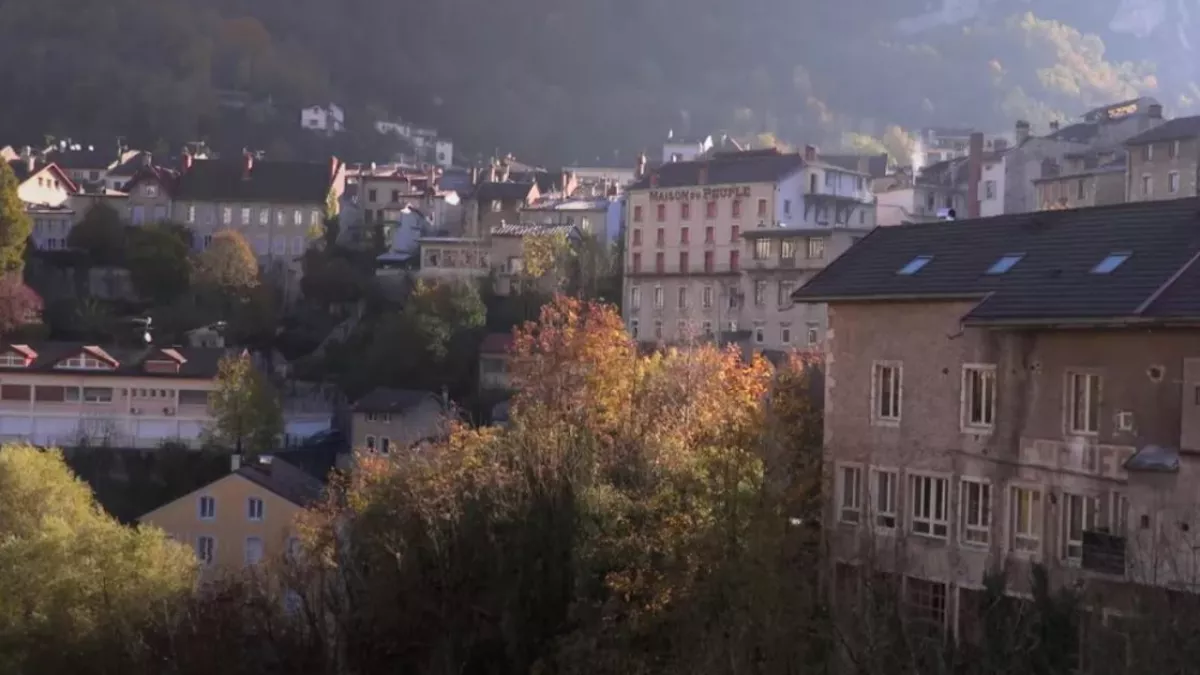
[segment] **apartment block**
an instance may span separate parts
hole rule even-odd
[[[1005,571],[1012,594],[1028,593],[1032,565],[1045,565],[1052,583],[1094,592],[1119,610],[1136,614],[1139,587],[1195,590],[1200,569],[1194,565],[1195,535],[1191,530],[1200,515],[1200,459],[1200,265],[1200,199],[1185,199],[876,229],[794,294],[795,301],[829,305],[824,431],[830,491],[828,529],[841,575],[869,569],[892,573],[930,604],[945,628],[958,628],[958,610],[978,600],[988,571]]]
[[[671,162],[646,172],[628,189],[624,272],[625,320],[635,339],[648,342],[683,342],[725,335],[746,336],[755,347],[774,351],[820,343],[826,326],[823,307],[792,307],[790,291],[874,226],[875,210],[866,175],[818,160],[815,148],[808,147],[803,154],[782,153],[776,150],[718,152],[698,160]]]
[[[1194,197],[1200,195],[1198,180],[1200,173],[1200,116],[1171,119],[1156,128],[1127,140],[1128,157],[1127,188],[1130,201],[1145,201]]]
[[[1113,149],[1080,153],[1068,153],[1061,162],[1047,158],[1040,177],[1034,180],[1037,197],[1038,210],[1055,210],[1117,204],[1126,202],[1126,173],[1127,157],[1125,152]]]

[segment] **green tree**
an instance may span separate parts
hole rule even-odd
[[[216,388],[210,395],[210,408],[213,421],[206,434],[212,442],[241,454],[255,454],[272,451],[276,447],[283,432],[282,412],[277,392],[265,376],[254,365],[249,354],[224,356],[219,365]]]
[[[97,202],[88,209],[81,221],[71,228],[67,242],[70,247],[86,252],[91,263],[100,266],[112,266],[125,264],[128,244],[128,237],[125,225],[116,209],[104,202]]]
[[[176,224],[159,223],[139,228],[131,228],[129,235],[129,249],[126,263],[129,269],[132,283],[140,297],[150,299],[157,304],[170,303],[189,289],[191,271],[188,259],[190,245],[185,237],[188,233]]]
[[[24,258],[27,242],[32,232],[32,222],[26,213],[18,194],[19,183],[8,162],[0,161],[0,273],[21,272],[24,266]]]
[[[258,263],[253,251],[243,235],[239,231],[226,229],[216,233],[207,249],[197,256],[195,262],[195,278],[198,283],[231,297],[239,297],[259,285]]]
[[[57,451],[42,451],[29,446],[5,445],[0,452],[0,563],[0,672],[81,672],[72,668],[98,658],[108,660],[108,667],[121,668],[114,656],[133,653],[122,648],[115,653],[105,650],[105,645],[130,646],[127,641],[160,610],[190,590],[195,578],[195,556],[188,547],[175,542],[154,528],[127,528],[105,513],[95,502],[89,487],[72,474]]]

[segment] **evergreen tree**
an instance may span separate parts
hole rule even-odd
[[[0,274],[12,272],[21,273],[24,267],[24,255],[28,240],[32,232],[32,221],[25,212],[24,207],[18,195],[18,179],[7,162],[0,161]]]

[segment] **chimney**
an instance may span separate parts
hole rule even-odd
[[[980,218],[980,205],[979,190],[982,179],[983,150],[984,146],[984,136],[982,132],[973,132],[970,137],[969,142],[968,175],[968,218]]]
[[[570,178],[571,178],[570,173],[566,169],[562,169],[560,177],[562,193],[564,197],[571,195]]]
[[[242,458],[240,454],[235,453],[230,455],[230,466],[231,472],[237,472],[241,468]]]
[[[248,151],[244,153],[243,162],[243,180],[248,180],[251,176],[254,163],[254,154]]]
[[[193,165],[193,157],[188,149],[185,148],[182,154],[180,163],[181,173],[186,173],[190,171]]]
[[[805,161],[813,162],[817,160],[817,148],[812,145],[805,145],[804,150],[804,157]]]
[[[472,165],[470,175],[471,181],[471,185],[474,186],[479,183],[479,167],[476,165]]]
[[[508,155],[500,163],[500,167],[499,182],[508,182],[510,175],[510,165]]]
[[[635,178],[640,179],[644,177],[646,173],[647,159],[645,152],[642,152],[638,155],[635,173]]]
[[[1151,119],[1158,120],[1162,119],[1163,112],[1162,105],[1156,103],[1154,104],[1150,104],[1147,109],[1147,116]]]
[[[1018,120],[1016,123],[1016,144],[1019,146],[1025,142],[1030,137],[1030,125],[1028,121],[1022,120]]]
[[[488,174],[488,182],[497,182],[498,174],[498,170],[499,162],[493,157],[490,164]]]

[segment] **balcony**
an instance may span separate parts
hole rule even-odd
[[[1053,470],[1126,481],[1128,475],[1123,464],[1137,451],[1134,447],[1095,444],[1091,439],[1078,438],[1067,441],[1021,438],[1020,461],[1022,465],[1037,466]]]

